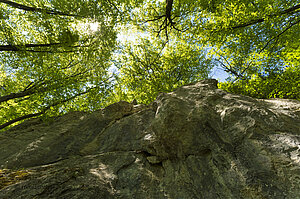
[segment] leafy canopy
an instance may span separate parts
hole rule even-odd
[[[25,119],[41,116],[46,118],[72,111],[91,111],[120,100],[136,100],[140,103],[148,103],[155,98],[158,92],[167,92],[182,85],[210,77],[213,67],[219,67],[231,75],[227,83],[220,84],[221,89],[260,98],[279,97],[299,99],[300,35],[300,0],[197,0],[193,1],[165,0],[156,1],[152,0],[108,0],[0,0],[0,119],[0,130]],[[123,38],[127,32],[127,41]]]
[[[218,88],[228,91],[232,93],[241,94],[249,96],[256,98],[260,98],[264,99],[269,98],[276,98],[295,99],[300,100],[300,67],[289,67],[281,73],[274,73],[268,76],[267,78],[254,75],[248,80],[239,81],[235,83],[230,82],[220,83]]]

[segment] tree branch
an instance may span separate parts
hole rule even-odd
[[[292,7],[277,13],[270,15],[266,16],[269,17],[273,17],[285,14],[289,14],[294,12],[297,11],[295,12],[300,12],[300,10],[297,9],[300,9],[300,4],[297,5]],[[258,19],[252,20],[248,22],[243,24],[239,24],[239,25],[228,28],[229,29],[233,30],[236,29],[245,27],[253,25],[259,23],[263,22],[266,20],[263,18]]]
[[[21,49],[23,48],[27,48],[42,47],[46,47],[57,46],[65,44],[66,43],[51,43],[49,44],[32,44],[16,45],[0,45],[0,51],[25,51]]]
[[[171,13],[173,4],[173,0],[166,0],[166,12],[165,13],[167,20],[169,20],[170,23],[173,24],[171,17]]]
[[[172,12],[173,4],[173,0],[166,0],[165,14],[163,15],[156,16],[152,19],[147,20],[143,22],[143,24],[145,23],[157,21],[163,18],[164,18],[163,22],[160,25],[158,30],[154,30],[157,34],[158,37],[162,31],[165,31],[166,37],[167,42],[169,40],[168,35],[168,28],[170,25],[170,30],[173,29],[174,29],[181,32],[185,32],[187,30],[182,30],[178,29],[175,25],[177,23],[172,20],[176,18],[181,16],[176,16],[172,18]],[[156,13],[158,14],[158,12],[153,8]]]
[[[53,90],[54,89],[60,86],[61,83],[60,80],[49,80],[47,81],[39,82],[31,82],[23,91],[16,93],[11,93],[7,95],[3,96],[0,96],[0,103],[8,101],[14,99],[20,98],[31,95],[37,93],[42,93]],[[89,71],[87,70],[76,73],[75,73],[65,77],[64,80],[68,80],[74,78],[78,76],[83,75]],[[49,85],[46,85],[48,82],[49,82],[53,83]],[[40,87],[44,85],[45,85],[47,86],[43,87]]]
[[[265,45],[259,52],[260,54],[263,50],[267,49],[266,48],[270,43],[272,41],[277,38],[278,38],[293,26],[299,23],[300,23],[300,19],[295,22],[289,25],[289,27],[288,27],[280,33],[269,40]]]
[[[66,13],[54,10],[48,9],[37,8],[24,5],[14,2],[7,0],[0,0],[0,3],[4,3],[11,6],[12,7],[23,10],[33,12],[44,12],[48,14],[55,15],[69,16],[74,17],[82,17],[82,16]]]
[[[108,3],[114,7],[117,11],[117,12],[122,13],[117,7],[116,5],[109,0],[107,0]]]
[[[166,16],[164,15],[160,15],[162,16],[155,16],[155,18],[154,19],[150,19],[143,22],[144,23],[146,23],[156,21]]]
[[[295,25],[299,23],[300,23],[300,19],[296,21],[297,22],[292,23],[285,29],[277,35],[270,39],[258,53],[260,53],[264,51],[271,42],[272,41],[277,38],[277,39],[288,30]],[[249,62],[248,66],[239,74],[243,75],[250,66],[251,66],[253,59]]]
[[[75,50],[64,51],[60,51],[42,50],[38,50],[26,49],[29,48],[36,48],[51,47],[55,46],[60,47],[68,43],[66,42],[62,43],[58,43],[40,44],[33,44],[15,45],[10,45],[12,44],[6,45],[0,45],[0,51],[20,52],[22,51],[23,53],[24,51],[31,52],[38,52],[55,53],[60,53],[71,52],[75,52]],[[71,48],[83,48],[91,46],[89,45],[83,46],[77,45],[75,46],[66,46],[64,47]]]
[[[85,94],[91,91],[91,90],[96,88],[97,87],[92,87],[86,91],[79,93],[71,97],[64,100],[62,100],[55,102],[52,104],[48,106],[43,108],[40,112],[31,114],[29,114],[16,118],[5,123],[1,125],[0,126],[0,130],[13,124],[20,121],[31,118],[36,117],[37,117],[43,114],[49,109],[52,107],[56,106],[60,104],[64,103],[76,98],[77,97]]]
[[[39,112],[34,114],[29,114],[16,118],[5,123],[1,125],[0,126],[0,130],[5,128],[17,122],[27,119],[39,116],[43,114],[43,112]]]
[[[11,100],[12,99],[20,98],[26,96],[33,94],[35,92],[31,89],[28,89],[21,92],[17,93],[12,93],[8,95],[2,96],[0,98],[0,103]]]

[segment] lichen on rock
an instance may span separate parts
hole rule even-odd
[[[12,181],[0,190],[0,198],[129,198],[183,198],[187,199],[204,198],[243,198],[248,199],[255,198],[300,198],[300,102],[295,100],[271,99],[266,100],[231,94],[217,88],[217,80],[209,79],[181,87],[170,93],[161,93],[154,102],[148,105],[138,105],[134,103],[120,102],[92,113],[74,112],[55,119],[50,123],[35,122],[22,124],[0,135],[0,167],[4,169],[31,171],[27,178],[21,181]]]

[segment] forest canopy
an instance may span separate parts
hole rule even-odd
[[[136,99],[138,103],[148,103],[154,99],[159,92],[168,92],[182,85],[212,77],[212,70],[217,67],[230,75],[227,81],[219,84],[220,88],[230,92],[242,94],[258,98],[285,98],[300,99],[300,0],[174,0],[120,0],[0,0],[0,129],[4,130],[29,118],[38,117],[45,119],[72,111],[93,111],[120,100],[130,101]]]

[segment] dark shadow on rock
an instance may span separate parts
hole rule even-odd
[[[26,178],[20,178],[5,186],[0,191],[0,198],[138,198],[172,198],[176,199],[217,198],[224,199],[228,198],[265,199],[300,198],[300,102],[295,100],[270,99],[260,100],[228,93],[217,88],[217,80],[210,79],[190,84],[177,89],[170,93],[161,93],[151,105],[139,105],[122,101],[92,113],[74,112],[54,119],[50,123],[34,120],[21,124],[0,135],[0,166],[8,171],[26,170]],[[8,176],[0,176],[3,179]]]

